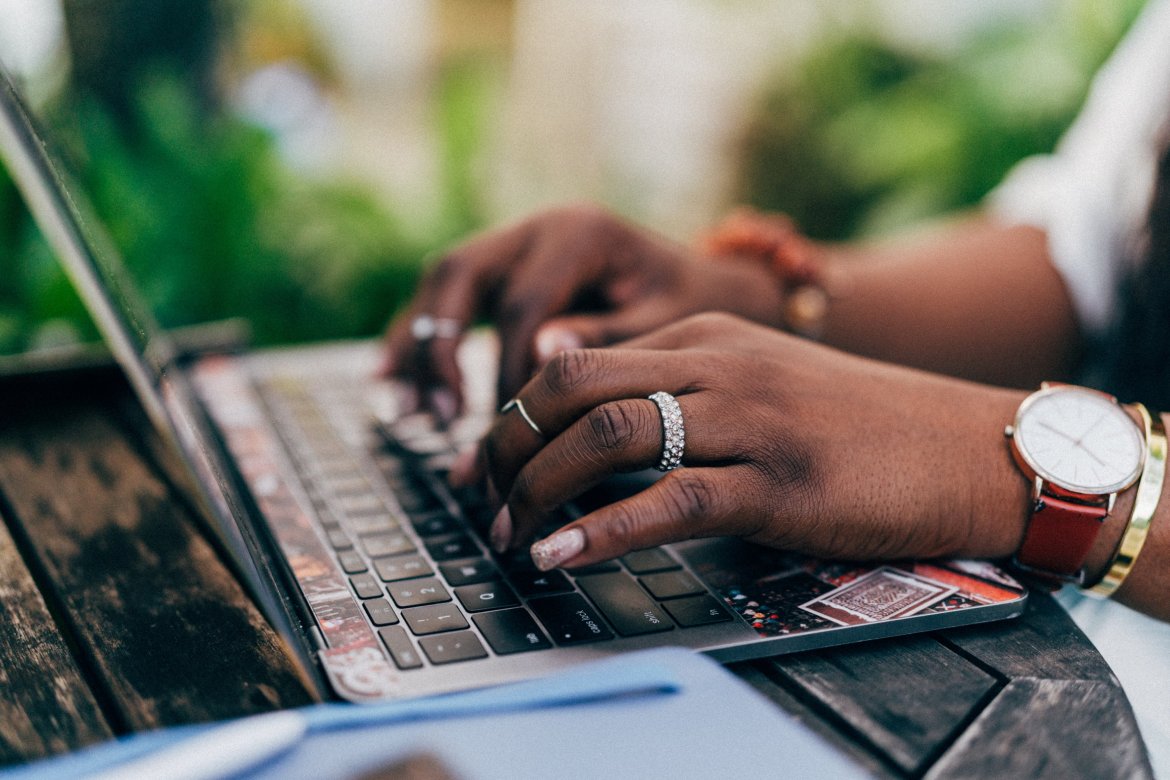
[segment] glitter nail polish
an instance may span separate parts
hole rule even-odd
[[[584,550],[586,541],[585,533],[579,528],[571,528],[552,535],[532,545],[530,553],[534,563],[540,571],[547,571],[574,557]]]

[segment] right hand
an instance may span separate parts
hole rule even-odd
[[[782,287],[763,264],[750,260],[710,262],[697,257],[694,252],[647,230],[635,227],[594,206],[570,206],[543,212],[514,225],[478,236],[448,252],[424,277],[412,304],[393,322],[387,334],[383,375],[411,382],[419,394],[420,403],[447,419],[462,409],[461,376],[456,360],[457,338],[438,336],[420,341],[412,333],[412,323],[421,315],[453,321],[463,328],[485,317],[497,326],[501,342],[498,398],[508,399],[552,356],[567,349],[602,346],[634,337],[692,314],[708,311],[727,311],[766,325],[780,326]]]

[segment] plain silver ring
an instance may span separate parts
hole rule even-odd
[[[410,324],[410,333],[416,341],[426,341],[436,338],[457,338],[463,333],[463,326],[458,320],[451,318],[436,318],[426,313],[415,317]]]
[[[663,447],[659,462],[656,467],[659,471],[668,472],[681,466],[685,445],[685,430],[681,408],[674,396],[664,391],[659,391],[648,397],[657,405],[661,417],[663,429]]]
[[[510,400],[500,408],[500,414],[504,414],[515,408],[524,420],[539,436],[544,437],[543,432],[530,416],[524,406],[522,401],[517,397]]]

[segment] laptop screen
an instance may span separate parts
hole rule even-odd
[[[213,530],[270,621],[285,637],[291,636],[291,625],[281,604],[275,573],[267,557],[265,546],[241,500],[228,460],[214,435],[187,379],[177,365],[177,350],[144,304],[108,237],[56,157],[7,72],[0,66],[0,156],[41,229],[158,432],[187,465],[187,476],[203,503],[205,517],[212,521]]]
[[[105,341],[146,406],[148,414],[160,429],[169,427],[164,420],[158,388],[161,380],[173,364],[175,352],[172,344],[138,296],[109,241],[82,199],[76,198],[61,166],[57,163],[7,72],[0,68],[0,155],[23,195],[27,205],[89,311]]]

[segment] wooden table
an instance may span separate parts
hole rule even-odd
[[[275,636],[208,542],[163,452],[119,373],[100,365],[84,371],[0,380],[0,640],[0,765],[28,761],[138,730],[244,715],[307,703],[311,698]],[[734,670],[779,706],[795,715],[882,777],[1152,777],[1148,759],[1127,700],[1102,657],[1048,595],[1035,593],[1026,616],[1016,621],[740,664]]]

